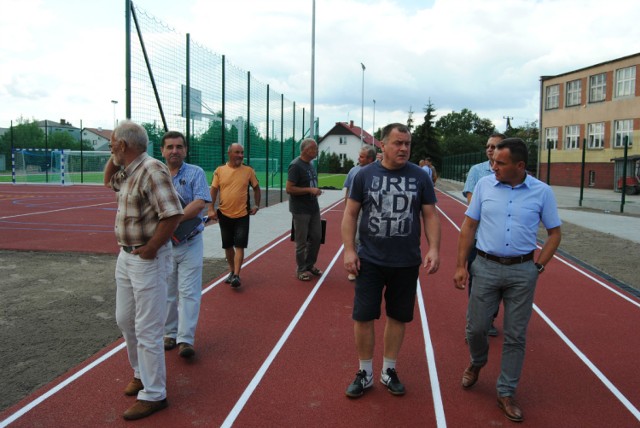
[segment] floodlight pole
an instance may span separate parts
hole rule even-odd
[[[111,102],[113,105],[113,119],[114,125],[113,129],[115,130],[116,126],[117,128],[116,117],[116,104],[119,102],[116,100],[111,100]]]
[[[361,117],[361,134],[360,132],[361,145],[363,142],[363,135],[364,115],[364,72],[366,68],[364,64],[362,63],[361,62],[362,70],[362,96]]]
[[[311,82],[310,105],[310,131],[309,133],[310,137],[315,139],[315,132],[314,101],[314,89],[315,81],[314,83],[315,73],[315,4],[316,4],[315,0],[312,0],[312,29],[311,52]]]
[[[377,100],[373,99],[373,115],[372,130],[372,134],[374,141],[375,139],[375,111],[376,101]]]

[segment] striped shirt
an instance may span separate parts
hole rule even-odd
[[[177,174],[172,177],[173,184],[177,192],[186,206],[195,200],[202,200],[206,203],[211,202],[210,192],[204,171],[201,167],[183,162]],[[201,232],[204,228],[204,222],[198,226],[197,230]]]
[[[183,213],[178,196],[173,186],[168,168],[161,162],[147,155],[147,153],[143,153],[124,169],[113,175],[110,182],[112,188],[116,191],[118,207],[115,222],[115,233],[118,244],[122,246],[138,246],[145,245],[152,237],[160,220]]]

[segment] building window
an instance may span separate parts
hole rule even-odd
[[[345,137],[339,137],[339,144],[342,145],[346,145],[347,143],[347,138]]]
[[[558,137],[558,130],[557,126],[552,128],[546,128],[545,131],[545,138],[546,144],[544,145],[543,150],[549,149],[553,150],[557,149]]]
[[[600,149],[604,147],[603,143],[604,139],[604,122],[597,123],[592,123],[588,125],[588,149]]]
[[[589,94],[589,102],[600,102],[605,100],[606,94],[606,73],[602,73],[590,77]]]
[[[632,147],[633,131],[633,120],[615,120],[614,123],[614,148],[623,148],[626,141],[628,147]]]
[[[566,83],[566,106],[576,106],[581,104],[581,80],[576,80]]]
[[[616,87],[615,96],[618,97],[626,97],[635,95],[635,72],[636,66],[632,66],[630,67],[624,68],[616,70],[616,80],[615,89]]]
[[[580,125],[571,125],[566,127],[565,134],[566,135],[565,140],[566,141],[564,149],[568,150],[575,149],[579,149]]]
[[[546,110],[553,109],[557,109],[559,106],[559,85],[553,85],[546,88]]]

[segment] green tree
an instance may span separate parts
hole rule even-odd
[[[438,137],[438,129],[435,128],[434,121],[436,117],[435,112],[435,107],[430,99],[424,109],[425,114],[423,123],[415,128],[412,134],[411,162],[417,163],[422,159],[430,157],[437,169],[440,166],[441,156]]]
[[[461,154],[476,151],[482,151],[489,135],[495,131],[495,128],[490,120],[481,118],[476,114],[466,108],[459,112],[452,112],[440,118],[436,123],[436,128],[439,129],[442,154],[444,155]]]
[[[0,138],[0,153],[4,154],[7,161],[7,165],[11,165],[11,157],[12,141],[13,143],[13,148],[44,148],[45,146],[44,139],[45,135],[35,119],[31,120],[32,121],[21,118],[17,120],[18,124],[7,130]]]
[[[537,121],[527,122],[521,127],[511,127],[504,132],[507,137],[514,137],[521,138],[526,144],[528,148],[528,159],[529,161],[527,167],[528,171],[537,176],[537,174],[539,130]]]

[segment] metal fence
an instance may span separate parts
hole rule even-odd
[[[309,118],[305,116],[305,110],[272,89],[269,85],[255,80],[248,71],[243,71],[229,62],[226,58],[193,41],[189,34],[182,35],[144,11],[129,3],[127,18],[128,49],[127,60],[127,116],[146,127],[152,146],[150,152],[160,159],[160,138],[166,130],[179,130],[187,137],[189,148],[188,162],[199,165],[211,176],[215,168],[225,162],[227,149],[230,144],[240,142],[245,147],[245,162],[255,169],[262,187],[282,190],[285,184],[288,163],[299,154],[299,142],[309,134]]]

